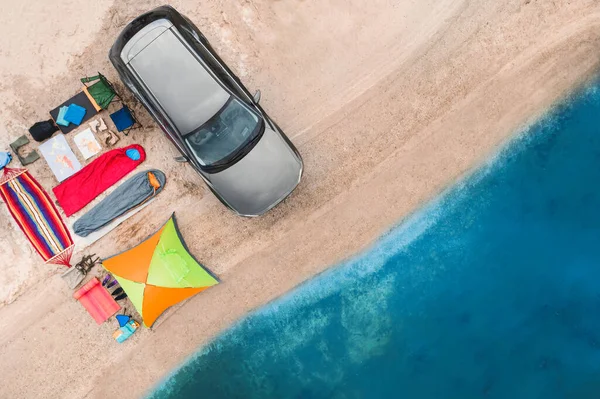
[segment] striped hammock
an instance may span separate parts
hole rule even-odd
[[[0,178],[0,197],[6,204],[10,213],[23,232],[36,250],[46,263],[62,265],[69,267],[74,245],[70,234],[61,217],[49,196],[40,185],[29,173],[26,169],[18,169],[4,168],[4,174]]]

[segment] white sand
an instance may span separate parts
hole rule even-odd
[[[392,225],[483,160],[524,125],[590,77],[600,64],[600,4],[593,0],[506,0],[500,1],[404,0],[337,0],[292,2],[259,0],[238,1],[176,1],[172,3],[195,22],[250,89],[262,89],[264,106],[300,148],[306,164],[306,176],[297,191],[284,203],[263,218],[248,220],[233,216],[209,192],[190,168],[173,162],[174,151],[144,111],[140,111],[147,129],[119,143],[140,142],[149,152],[144,168],[157,167],[166,172],[169,184],[155,202],[95,244],[91,250],[102,257],[127,249],[154,231],[175,210],[183,234],[193,253],[222,279],[223,283],[166,312],[152,332],[144,330],[119,347],[110,337],[117,324],[96,325],[60,279],[61,267],[43,265],[1,205],[0,303],[11,303],[0,309],[0,397],[101,398],[119,394],[124,385],[138,396],[201,344],[240,317],[365,246]],[[117,80],[106,54],[117,33],[129,20],[160,2],[95,2],[85,5],[69,0],[16,2],[0,0],[3,11],[0,15],[0,149],[25,132],[32,123],[48,117],[47,111],[77,91],[79,77],[100,71]],[[49,192],[56,182],[42,159],[29,168]]]

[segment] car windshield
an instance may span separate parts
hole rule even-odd
[[[199,128],[185,136],[185,140],[191,149],[194,155],[201,165],[208,166],[218,164],[237,152],[242,147],[256,134],[259,127],[259,118],[236,99],[231,97],[219,112]]]

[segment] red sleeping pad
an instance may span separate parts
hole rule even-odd
[[[117,312],[121,308],[118,304],[112,297],[110,293],[102,286],[97,278],[93,278],[80,289],[73,294],[73,297],[82,304],[98,324],[101,324]]]

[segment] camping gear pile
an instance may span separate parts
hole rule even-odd
[[[111,193],[76,219],[70,217],[82,210],[107,190],[117,184],[146,160],[146,153],[142,146],[135,144],[102,152],[116,144],[120,139],[98,114],[106,110],[115,130],[126,135],[130,130],[141,127],[132,109],[123,102],[111,83],[101,74],[80,80],[84,86],[80,92],[50,111],[51,119],[34,123],[29,129],[29,134],[39,144],[37,149],[23,150],[32,143],[25,134],[10,144],[12,152],[0,152],[0,199],[6,204],[8,211],[27,239],[45,263],[62,265],[68,268],[61,276],[69,288],[76,290],[72,297],[81,304],[99,325],[116,315],[119,327],[112,337],[121,344],[141,326],[130,314],[116,314],[124,303],[131,302],[139,314],[144,325],[150,328],[166,309],[218,283],[217,279],[190,254],[177,228],[174,215],[154,235],[125,252],[102,260],[94,254],[83,255],[71,268],[71,260],[75,247],[81,250],[108,234],[126,220],[152,203],[167,183],[165,174],[157,169],[149,169],[130,176]],[[40,153],[59,183],[52,189],[56,203],[27,169],[6,167],[14,157],[24,166],[40,160]],[[86,281],[86,277],[98,264],[102,264],[107,273],[99,279],[95,276]],[[80,157],[73,152],[65,134],[76,131],[70,140],[78,148]],[[109,110],[112,103],[120,103],[113,112]],[[67,224],[55,203],[61,208],[67,219]],[[62,134],[54,135],[59,130]]]

